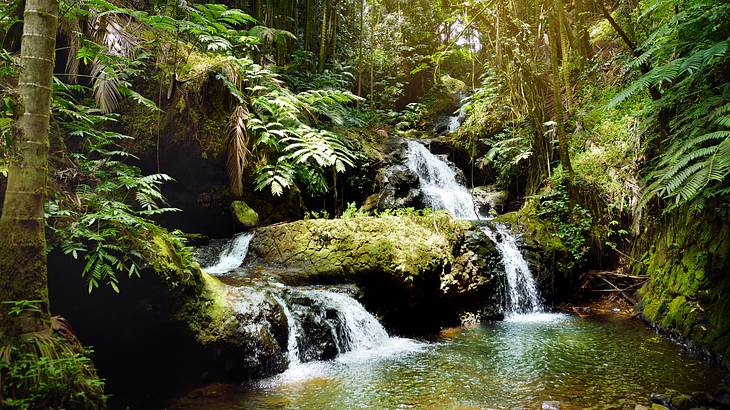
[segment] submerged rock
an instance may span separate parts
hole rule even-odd
[[[499,254],[491,241],[470,223],[454,219],[445,213],[439,212],[423,216],[391,216],[328,220],[306,220],[258,228],[249,246],[249,263],[256,262],[271,266],[287,268],[281,279],[291,284],[356,283],[362,288],[364,305],[380,314],[388,327],[407,331],[432,330],[441,325],[458,323],[460,315],[467,311],[477,312],[481,319],[498,317],[503,314],[500,293],[501,276],[503,271]]]

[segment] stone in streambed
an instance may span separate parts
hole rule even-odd
[[[239,200],[231,202],[231,212],[237,224],[241,227],[245,229],[253,228],[259,225],[259,216],[246,202]]]

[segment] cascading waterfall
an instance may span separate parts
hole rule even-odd
[[[218,262],[215,265],[203,268],[203,270],[211,274],[220,274],[228,272],[236,268],[240,267],[248,252],[249,244],[254,234],[252,233],[241,233],[234,238],[228,245],[223,248],[219,256]]]
[[[444,134],[448,134],[456,131],[461,125],[466,117],[467,113],[467,103],[469,97],[465,97],[460,100],[460,105],[458,111],[454,114],[450,115],[445,122],[446,127],[444,128],[437,127],[434,131],[438,133]]]
[[[343,330],[342,337],[335,337],[339,353],[351,351],[376,348],[386,342],[389,337],[382,325],[355,299],[345,294],[327,291],[316,291],[309,291],[308,295],[322,304],[326,308],[333,309],[341,316],[340,319],[343,325]],[[333,326],[333,335],[337,334],[336,330]]]
[[[297,339],[296,338],[300,331],[299,323],[293,315],[286,302],[277,295],[272,293],[272,296],[281,308],[287,321],[288,329],[287,350],[290,367],[299,363],[300,363]]]
[[[406,163],[409,169],[418,175],[426,203],[433,209],[446,210],[456,217],[466,219],[477,219],[478,217],[474,209],[472,196],[468,189],[456,179],[456,173],[444,160],[433,154],[423,145],[415,141],[408,141],[408,157]],[[494,242],[501,255],[505,269],[505,275],[507,279],[505,309],[508,314],[537,313],[543,311],[537,286],[526,262],[517,245],[517,239],[503,224],[494,224],[495,232],[487,226],[481,228],[486,235]]]
[[[506,293],[505,309],[508,314],[538,313],[543,311],[538,290],[533,276],[530,271],[529,266],[519,249],[517,243],[517,239],[503,224],[495,223],[493,225],[496,232],[487,226],[481,227],[482,231],[494,242],[502,257],[507,282]]]
[[[433,154],[421,143],[414,141],[407,141],[408,147],[406,166],[419,177],[421,190],[429,207],[436,210],[446,210],[456,217],[466,219],[477,219],[478,217],[474,209],[473,199],[471,194],[467,188],[457,180],[457,174],[447,163]]]

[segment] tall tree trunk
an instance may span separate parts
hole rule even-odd
[[[310,51],[314,51],[314,40],[313,42],[314,34],[314,21],[313,0],[306,0],[305,7],[305,11],[304,42],[304,46],[306,50]]]
[[[572,176],[572,168],[569,156],[568,143],[564,128],[563,119],[563,110],[561,92],[561,82],[558,63],[558,44],[560,37],[559,30],[560,30],[558,10],[554,10],[552,22],[552,26],[549,31],[550,35],[550,52],[551,72],[553,92],[554,115],[556,133],[558,138],[560,159],[564,169],[568,174]]]
[[[588,13],[585,0],[575,0],[576,23],[578,32],[578,48],[580,55],[584,58],[590,58],[592,52],[587,29],[586,14]]]
[[[337,60],[337,37],[338,11],[338,6],[336,0],[333,3],[332,15],[331,19],[331,52],[332,60],[336,62]]]
[[[323,7],[323,11],[321,28],[320,37],[319,60],[318,69],[319,72],[323,72],[325,66],[327,54],[327,25],[329,17],[330,0],[325,0]]]
[[[562,62],[561,64],[563,79],[565,87],[566,103],[567,111],[570,112],[572,108],[572,89],[570,79],[570,42],[568,37],[569,27],[565,14],[562,0],[557,0],[557,9],[559,20],[561,50],[562,54]]]
[[[25,114],[18,121],[18,133],[16,140],[19,157],[11,162],[8,172],[8,179],[0,225],[0,302],[26,300],[38,301],[40,311],[26,311],[18,316],[11,316],[9,312],[10,304],[0,303],[0,341],[11,341],[23,334],[48,328],[51,323],[48,302],[46,246],[44,230],[44,209],[49,147],[48,133],[56,35],[58,22],[59,0],[27,0],[25,5],[23,34],[21,48],[21,68],[18,86]]]
[[[364,33],[364,8],[365,0],[359,0],[360,9],[359,32],[358,58],[357,69],[358,74],[357,83],[357,95],[362,97],[362,81],[363,61]],[[357,101],[357,106],[359,107],[361,101]]]

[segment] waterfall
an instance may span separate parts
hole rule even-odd
[[[229,244],[222,249],[217,262],[215,265],[203,268],[204,271],[211,274],[220,274],[228,272],[236,268],[240,267],[247,254],[250,242],[254,234],[252,233],[241,233],[234,238]]]
[[[444,160],[433,154],[423,145],[415,141],[408,141],[408,154],[406,166],[419,177],[421,186],[427,205],[433,209],[446,210],[456,217],[466,219],[477,219],[472,196],[465,186],[457,180],[456,173]],[[493,241],[501,255],[505,270],[506,282],[506,292],[505,309],[508,314],[535,313],[543,311],[537,286],[527,263],[517,245],[517,239],[503,224],[493,224],[496,233],[486,226],[480,229]]]
[[[445,133],[450,133],[455,132],[459,128],[466,117],[467,112],[466,109],[467,104],[465,103],[465,99],[462,99],[460,107],[457,114],[452,116],[448,117],[447,127]]]
[[[456,172],[445,162],[433,154],[421,143],[414,141],[407,141],[408,147],[406,166],[419,177],[421,189],[424,195],[427,206],[435,210],[446,210],[456,217],[466,219],[479,219],[474,209],[472,195],[466,187],[458,181]]]
[[[340,317],[341,324],[343,328],[342,337],[336,337],[337,348],[340,353],[351,351],[375,348],[387,341],[389,337],[382,325],[355,299],[345,294],[326,291],[310,291],[309,295],[319,302],[326,308],[332,309],[336,311]],[[337,334],[336,330],[333,326],[333,334]]]
[[[287,351],[290,367],[299,363],[299,356],[297,339],[296,338],[300,330],[299,323],[293,315],[287,304],[276,294],[272,294],[272,296],[277,303],[281,308],[287,321],[288,329]]]
[[[502,257],[507,281],[507,287],[505,309],[508,314],[537,313],[543,311],[538,289],[527,262],[521,253],[517,245],[517,239],[503,224],[493,223],[495,232],[487,226],[482,226],[482,230],[495,244]]]

